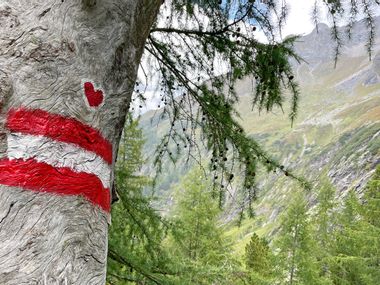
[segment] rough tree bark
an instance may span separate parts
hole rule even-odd
[[[109,189],[112,185],[113,165],[116,158],[117,147],[128,107],[145,41],[151,26],[155,19],[162,0],[0,0],[0,101],[1,105],[0,126],[0,284],[8,285],[15,284],[105,284],[107,247],[107,231],[109,216]]]

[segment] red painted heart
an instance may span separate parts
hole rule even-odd
[[[90,82],[85,82],[84,85],[84,91],[85,95],[87,98],[88,102],[91,107],[97,107],[102,103],[104,98],[102,90],[95,90],[94,85]]]

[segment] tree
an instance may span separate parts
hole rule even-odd
[[[368,183],[366,187],[364,195],[363,210],[362,214],[363,214],[365,221],[374,227],[380,229],[380,166],[377,166],[374,174],[371,179]]]
[[[116,177],[117,193],[120,201],[112,207],[112,224],[109,230],[109,253],[107,278],[110,284],[171,284],[167,276],[171,274],[165,252],[163,248],[162,243],[168,229],[168,222],[163,219],[151,205],[151,200],[148,195],[144,191],[144,187],[149,186],[150,182],[147,177],[139,175],[144,162],[142,151],[144,141],[141,129],[138,128],[139,121],[131,119],[133,115],[129,114],[120,145],[118,159],[116,166]]]
[[[279,251],[279,257],[283,260],[284,276],[282,284],[287,284],[291,285],[298,284],[321,284],[319,279],[318,272],[317,262],[315,254],[315,244],[312,238],[311,233],[309,218],[307,211],[307,203],[302,193],[297,193],[288,208],[282,219],[281,226],[281,231],[278,242]]]
[[[249,277],[250,281],[254,284],[273,284],[273,271],[272,255],[270,247],[268,242],[265,238],[261,238],[254,232],[249,242],[245,248],[245,263],[246,267],[249,271]]]
[[[379,193],[379,168],[377,168],[375,173],[365,189],[362,204],[354,191],[350,191],[349,194],[345,199],[343,209],[339,216],[339,226],[334,233],[334,237],[335,241],[333,249],[334,256],[331,259],[331,265],[332,277],[335,283],[333,284],[361,284],[365,285],[377,284],[380,277],[379,255],[380,233],[380,229],[377,218],[378,217]]]
[[[367,240],[363,251],[367,262],[369,279],[374,283],[380,279],[380,166],[377,166],[374,174],[368,183],[365,190],[361,213],[362,213],[363,219],[367,229],[366,234]]]
[[[339,227],[336,231],[334,237],[336,241],[333,250],[334,255],[331,261],[332,280],[337,284],[375,284],[373,283],[368,283],[367,277],[365,279],[366,271],[366,266],[364,258],[361,255],[362,250],[365,241],[363,240],[364,234],[360,219],[359,210],[359,201],[355,193],[351,190],[345,199],[344,206],[339,218]]]
[[[169,249],[173,256],[177,258],[177,263],[181,265],[181,284],[230,284],[234,267],[234,262],[230,253],[231,250],[223,236],[222,229],[218,226],[217,221],[220,211],[218,204],[212,197],[212,184],[199,169],[193,169],[181,182],[178,188],[178,201],[174,211],[174,220],[175,226],[172,230],[173,233]]]
[[[253,233],[249,243],[246,245],[245,250],[246,264],[247,268],[253,269],[255,271],[260,273],[264,273],[268,270],[269,264],[268,265],[269,250],[269,246],[267,241],[263,238],[258,237],[257,233]]]
[[[325,283],[323,284],[331,284],[330,275],[330,261],[332,257],[332,248],[334,244],[334,231],[336,230],[337,224],[336,212],[337,204],[335,201],[335,189],[327,177],[323,176],[320,180],[319,190],[318,188],[316,211],[313,217],[313,227],[314,225],[313,233],[317,246],[316,254],[319,264],[320,273],[321,279],[324,279]]]
[[[26,284],[104,284],[106,276],[107,238],[113,171],[118,146],[146,38],[157,15],[162,0],[109,0],[21,1],[5,0],[0,2],[0,79],[1,83],[0,94],[1,105],[0,216],[1,225],[0,240],[0,284]]]
[[[231,172],[226,159],[226,151],[233,151],[242,163],[246,174],[244,185],[251,198],[257,162],[262,162],[270,169],[276,168],[288,176],[297,177],[278,163],[262,150],[256,142],[246,136],[234,117],[233,103],[237,100],[232,87],[238,77],[251,75],[257,78],[255,102],[259,108],[268,110],[281,105],[284,100],[283,86],[292,91],[291,118],[295,118],[299,94],[288,57],[298,58],[291,49],[294,37],[278,43],[275,39],[275,25],[270,20],[270,13],[276,12],[275,1],[254,1],[174,0],[170,2],[173,13],[167,17],[167,24],[176,15],[181,15],[194,24],[190,30],[181,25],[178,30],[174,25],[161,26],[162,21],[155,21],[163,0],[99,0],[23,1],[3,0],[0,4],[0,83],[1,122],[0,133],[0,207],[1,211],[0,254],[1,258],[0,283],[5,284],[19,284],[23,282],[67,282],[71,284],[103,284],[105,279],[107,239],[110,205],[109,193],[112,188],[117,150],[127,111],[135,84],[137,71],[144,49],[155,57],[161,67],[164,92],[170,111],[165,113],[179,123],[185,134],[172,129],[158,150],[158,155],[171,154],[168,142],[182,143],[179,147],[189,144],[198,125],[202,128],[214,157],[214,166],[225,172]],[[187,80],[189,75],[202,69],[219,57],[227,63],[229,71],[226,76],[197,76],[201,80]],[[257,23],[268,36],[269,44],[259,43],[249,35],[242,32],[240,24]],[[187,42],[181,44],[189,51],[187,60],[180,60],[176,43],[164,41],[168,34],[194,40],[196,48]],[[373,46],[373,25],[371,9],[378,2],[362,1],[370,33],[368,50]],[[323,1],[335,21],[344,15],[341,1]],[[174,89],[187,93],[182,101],[175,100]],[[285,6],[280,5],[279,24],[285,20]],[[359,11],[355,1],[351,1],[353,20]],[[211,22],[206,28],[199,19],[204,14]],[[231,79],[226,81],[231,92],[222,93],[224,78]],[[212,79],[211,88],[199,82],[206,77]],[[337,42],[340,47],[339,33],[334,32]],[[189,102],[188,108],[184,108],[184,102]]]

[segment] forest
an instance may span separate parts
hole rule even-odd
[[[285,211],[281,214],[278,232],[274,237],[259,236],[253,232],[241,253],[233,249],[234,240],[225,235],[229,227],[220,223],[222,211],[213,195],[215,190],[212,181],[204,171],[195,166],[182,178],[173,190],[176,202],[168,216],[164,217],[152,207],[151,201],[155,198],[143,191],[151,182],[148,177],[138,174],[144,162],[142,151],[144,140],[139,124],[130,116],[121,146],[117,170],[120,201],[116,203],[112,211],[113,223],[110,229],[109,246],[108,284],[286,284],[352,284],[375,285],[380,279],[380,165],[375,171],[359,196],[354,190],[350,190],[345,198],[339,202],[335,199],[336,190],[327,176],[321,177],[315,190],[316,198],[314,205],[310,205],[307,192],[301,189],[294,189]],[[231,227],[239,227],[236,223]]]

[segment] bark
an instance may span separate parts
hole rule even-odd
[[[0,284],[8,285],[15,284],[105,284],[107,247],[108,212],[96,203],[85,195],[66,195],[76,188],[102,186],[112,188],[112,173],[118,145],[146,38],[158,12],[162,0],[0,0],[0,109],[0,245]],[[112,159],[104,161],[105,156],[98,158],[101,150],[86,137],[86,132],[99,131],[100,136],[112,145]],[[67,176],[92,172],[84,186],[65,184]],[[91,96],[98,96],[97,90],[102,90],[103,100],[86,98],[85,82],[92,84]],[[82,141],[79,146],[70,141],[61,140],[60,134],[73,137],[73,141]],[[25,131],[25,125],[30,124],[30,119],[25,117],[31,109],[34,125]],[[10,122],[11,113],[21,108],[25,111],[13,115],[19,120],[15,123]],[[62,121],[69,122],[60,130],[55,124]],[[34,161],[33,169],[23,168],[30,160]],[[74,120],[80,128],[67,130]],[[48,186],[58,190],[53,193],[45,193]],[[47,116],[44,125],[38,123]],[[62,171],[55,177],[55,169]],[[37,134],[37,130],[42,130],[44,135]]]

